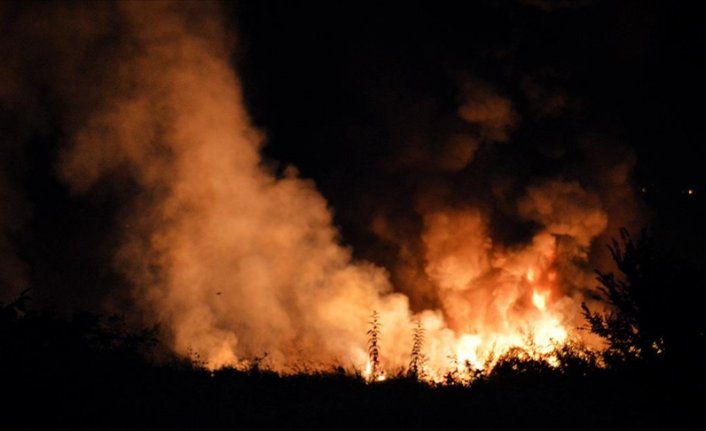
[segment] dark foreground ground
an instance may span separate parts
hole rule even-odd
[[[73,430],[138,429],[362,429],[518,429],[637,429],[660,426],[670,429],[704,429],[706,422],[703,404],[704,374],[687,367],[638,362],[607,370],[569,361],[559,370],[540,364],[509,359],[493,373],[469,386],[456,385],[432,387],[408,378],[393,378],[381,383],[367,384],[360,378],[337,372],[283,377],[263,370],[237,371],[229,368],[211,373],[194,362],[167,358],[154,362],[154,334],[149,331],[127,332],[119,321],[83,314],[67,320],[45,315],[21,315],[5,306],[0,327],[0,381],[4,400],[1,406],[0,429],[69,429]]]

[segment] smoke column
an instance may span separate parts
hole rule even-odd
[[[59,177],[78,195],[109,186],[133,190],[122,206],[120,244],[113,263],[132,282],[131,296],[147,322],[161,322],[167,341],[180,355],[195,352],[213,367],[267,355],[268,364],[279,370],[340,365],[361,369],[367,360],[366,331],[373,309],[381,314],[383,359],[392,367],[403,367],[409,360],[413,322],[418,317],[426,329],[429,366],[443,369],[451,356],[480,366],[493,348],[522,343],[523,328],[546,342],[567,339],[567,328],[580,322],[579,306],[592,279],[589,256],[596,239],[615,223],[608,215],[631,195],[625,182],[631,167],[615,162],[608,177],[585,184],[559,175],[519,184],[511,178],[490,175],[484,192],[465,200],[455,198],[443,180],[430,181],[427,188],[415,194],[415,223],[391,219],[382,207],[371,227],[380,240],[394,244],[393,289],[386,269],[353,259],[332,223],[331,210],[312,182],[300,178],[294,166],[277,175],[262,163],[260,151],[265,135],[252,127],[230,59],[235,38],[226,31],[217,3],[152,1],[87,4],[40,4],[24,9],[4,11],[16,24],[11,30],[28,50],[7,55],[12,60],[1,70],[16,87],[3,87],[2,100],[8,107],[29,90],[15,90],[27,82],[49,88],[65,138],[56,166]],[[439,139],[442,150],[411,145],[395,168],[420,173],[420,181],[473,169],[476,157],[505,144],[520,119],[509,100],[483,80],[467,76],[458,87],[464,100],[452,125]],[[504,212],[533,226],[527,241],[511,244],[495,239],[497,210],[489,202],[497,201]],[[21,279],[21,274],[8,274],[6,268],[22,268],[7,257],[0,269],[3,278]],[[3,212],[0,236],[16,227],[9,212]],[[0,253],[13,256],[4,235],[0,237]],[[50,66],[26,75],[25,71],[39,63]],[[19,112],[36,113],[41,107],[12,108]],[[622,200],[601,191],[617,187]],[[4,177],[0,177],[0,194],[9,195]],[[419,316],[411,316],[410,298]]]
[[[340,245],[326,203],[310,182],[299,179],[293,167],[279,179],[262,167],[258,152],[263,137],[251,127],[241,99],[239,83],[229,63],[230,45],[214,6],[197,3],[117,3],[117,12],[129,32],[118,49],[111,85],[120,90],[104,98],[73,134],[69,148],[61,156],[61,174],[78,193],[88,189],[103,177],[124,171],[142,192],[126,224],[125,242],[118,253],[117,262],[135,284],[134,297],[145,311],[168,328],[174,347],[178,353],[197,352],[213,367],[268,353],[272,366],[350,361],[351,351],[364,355],[364,327],[373,308],[388,316],[404,316],[407,301],[400,295],[380,296],[390,290],[384,271],[371,265],[351,263],[350,252]]]

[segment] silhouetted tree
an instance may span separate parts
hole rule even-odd
[[[608,341],[606,357],[611,362],[633,359],[651,360],[671,356],[687,357],[693,355],[695,346],[699,352],[703,352],[704,321],[702,308],[696,296],[703,279],[698,276],[698,271],[688,268],[672,257],[658,252],[653,237],[643,230],[635,242],[626,230],[620,229],[621,241],[613,240],[609,248],[620,274],[607,273],[596,271],[602,300],[609,304],[610,310],[606,312],[591,311],[586,304],[582,304],[583,312],[592,331]]]
[[[589,324],[592,331],[607,340],[609,345],[607,353],[612,359],[645,358],[662,352],[664,339],[660,331],[658,320],[659,312],[655,309],[656,303],[654,296],[659,293],[660,288],[654,284],[660,282],[653,251],[651,239],[643,232],[637,241],[633,241],[627,230],[621,229],[620,233],[622,243],[614,239],[608,247],[621,275],[617,277],[612,273],[597,271],[597,279],[600,284],[601,299],[609,305],[612,310],[605,312],[592,312],[586,304],[582,304],[583,313]]]

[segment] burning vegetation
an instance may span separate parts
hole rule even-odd
[[[266,424],[291,427],[290,416],[316,423],[318,417],[346,425],[382,415],[385,428],[446,428],[472,407],[474,425],[518,422],[560,425],[601,412],[596,423],[579,424],[596,429],[620,410],[624,428],[654,424],[650,414],[674,420],[677,411],[701,411],[691,393],[703,393],[706,320],[698,296],[704,279],[703,266],[670,255],[648,231],[632,236],[648,223],[643,203],[660,192],[658,185],[633,183],[638,148],[608,122],[590,118],[584,99],[561,86],[585,87],[592,75],[569,78],[551,50],[539,55],[513,39],[466,47],[472,36],[449,45],[443,34],[391,60],[383,43],[351,32],[350,58],[343,75],[364,89],[357,114],[343,109],[345,121],[329,121],[327,104],[305,103],[306,92],[328,92],[325,66],[300,93],[274,86],[279,129],[261,118],[255,64],[262,56],[232,28],[242,23],[229,14],[255,6],[213,1],[0,2],[0,121],[3,155],[0,161],[0,374],[14,403],[51,406],[46,417],[69,418],[54,427],[107,429],[125,412],[151,420],[134,422],[151,428],[201,429],[203,424]],[[572,11],[594,2],[532,1],[479,3],[485,12],[515,10],[540,27],[550,12],[561,33],[578,20]],[[294,157],[279,163],[273,143],[289,138],[291,152],[306,153],[308,139],[328,140],[331,132],[343,143],[337,166],[317,152],[329,188]],[[677,193],[693,210],[701,200],[701,184],[688,182]],[[275,68],[289,86],[301,85],[298,61]],[[276,134],[309,115],[323,139],[298,130]],[[107,288],[85,282],[94,271]],[[74,254],[93,255],[86,267]],[[597,14],[614,6],[598,1]],[[526,45],[545,45],[544,35]],[[31,306],[34,293],[45,308]],[[354,55],[372,58],[373,68]],[[363,153],[354,169],[347,162]],[[54,273],[71,274],[54,283]],[[64,279],[77,285],[61,290]],[[356,99],[343,91],[335,97]],[[423,36],[422,26],[409,33]]]
[[[267,135],[253,126],[231,58],[234,36],[226,27],[215,2],[140,2],[45,4],[14,11],[13,37],[28,49],[12,56],[3,73],[2,101],[23,115],[42,110],[30,100],[19,102],[27,88],[43,87],[61,107],[56,170],[64,185],[79,197],[109,187],[121,201],[114,266],[130,285],[129,302],[140,324],[160,325],[160,338],[177,356],[194,357],[208,370],[263,368],[282,375],[329,370],[335,367],[377,383],[404,374],[430,383],[468,383],[528,362],[559,368],[572,360],[596,365],[603,350],[616,357],[658,356],[668,351],[673,332],[655,330],[631,288],[645,282],[633,260],[639,248],[624,234],[625,250],[614,244],[608,255],[602,246],[620,226],[636,227],[641,219],[630,175],[635,160],[628,150],[594,142],[583,143],[569,166],[527,174],[518,161],[505,162],[507,148],[523,117],[503,90],[467,72],[459,75],[453,114],[422,111],[445,129],[420,131],[412,123],[399,139],[409,143],[388,166],[390,173],[408,179],[414,192],[382,203],[364,222],[387,251],[380,263],[361,259],[343,243],[326,198],[292,166],[276,170],[261,154]],[[600,272],[596,289],[594,268],[610,263],[611,254],[626,281]],[[24,73],[41,59],[55,66],[37,74]],[[396,204],[412,209],[397,217]],[[15,302],[3,312],[22,310]],[[20,279],[13,284],[15,290],[27,284]],[[588,321],[591,331],[579,330]]]
[[[166,342],[181,356],[196,352],[208,367],[240,366],[266,354],[266,365],[283,374],[300,368],[323,369],[339,364],[350,371],[363,370],[375,380],[410,364],[409,351],[413,352],[411,373],[439,382],[448,374],[492,367],[497,359],[519,347],[533,355],[546,355],[568,342],[580,342],[596,349],[597,342],[574,329],[582,323],[581,303],[591,301],[596,244],[631,211],[630,185],[621,183],[630,169],[621,161],[611,165],[610,196],[597,180],[580,182],[562,174],[540,177],[523,184],[511,175],[476,184],[472,188],[490,187],[490,193],[460,201],[431,186],[415,196],[417,228],[402,231],[384,210],[371,223],[381,242],[389,242],[398,261],[386,267],[354,258],[333,223],[331,209],[311,181],[302,179],[293,166],[276,173],[264,164],[260,152],[266,137],[252,126],[243,101],[240,80],[229,60],[233,38],[224,25],[215,3],[121,2],[86,6],[81,4],[37,5],[56,14],[19,9],[14,35],[30,47],[6,73],[13,84],[2,94],[10,101],[28,85],[21,71],[39,57],[60,65],[38,78],[63,105],[62,143],[56,171],[75,194],[89,193],[108,184],[129,189],[120,218],[120,244],[114,255],[115,266],[133,287],[130,295],[144,323],[160,323]],[[507,142],[520,119],[510,100],[491,84],[468,75],[458,85],[461,100],[449,131],[438,134],[441,156],[427,167],[433,172],[460,175],[474,169],[474,159]],[[530,234],[512,242],[499,237],[496,216],[510,216]],[[408,154],[400,162],[414,172],[427,158],[422,144],[418,157]],[[620,202],[620,216],[612,217],[617,204],[609,198],[618,191],[627,198]],[[371,310],[377,310],[368,337],[366,350],[366,321]],[[86,76],[80,85],[70,80],[77,75]],[[72,57],[62,55],[70,45]]]

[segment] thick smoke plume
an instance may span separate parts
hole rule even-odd
[[[406,319],[407,301],[402,295],[387,294],[391,289],[384,270],[365,263],[352,263],[350,251],[341,246],[326,203],[312,183],[299,178],[292,167],[280,179],[261,165],[259,150],[264,137],[252,127],[243,106],[239,83],[230,63],[232,36],[225,31],[215,4],[200,2],[123,2],[97,5],[43,5],[26,17],[45,16],[25,34],[50,61],[57,74],[45,77],[65,107],[67,141],[58,161],[58,173],[76,193],[84,193],[108,181],[133,184],[139,191],[124,220],[124,243],[117,252],[116,263],[134,285],[133,297],[149,321],[162,323],[177,353],[196,352],[213,367],[267,354],[272,366],[333,364],[361,366],[365,359],[365,329],[370,311],[378,309],[391,335],[396,325],[392,319]],[[83,81],[70,84],[69,76]]]
[[[438,369],[448,366],[449,356],[481,366],[493,349],[524,343],[529,335],[545,345],[568,338],[568,329],[579,322],[578,308],[591,281],[596,239],[617,224],[608,215],[622,207],[620,220],[630,220],[628,175],[631,167],[621,156],[606,157],[608,176],[586,175],[582,182],[565,172],[528,179],[492,169],[522,119],[508,97],[485,80],[468,75],[459,79],[460,104],[446,130],[427,134],[400,154],[390,170],[417,173],[413,214],[396,218],[384,206],[374,217],[371,228],[381,241],[393,245],[392,284],[386,269],[353,259],[333,224],[331,212],[321,194],[291,166],[280,175],[267,168],[259,155],[265,136],[252,127],[231,58],[235,37],[226,30],[217,3],[160,1],[87,4],[41,4],[3,11],[12,20],[13,46],[27,46],[24,52],[7,54],[12,61],[1,69],[13,86],[0,88],[4,108],[37,116],[42,106],[9,107],[32,88],[46,88],[65,140],[55,162],[58,175],[77,196],[110,186],[122,191],[121,244],[115,254],[115,265],[133,284],[131,295],[146,321],[161,323],[168,341],[179,354],[197,353],[213,367],[267,355],[269,364],[282,371],[299,366],[325,367],[336,363],[361,369],[367,360],[365,335],[370,314],[377,309],[382,319],[382,353],[388,367],[408,364],[414,309],[426,330],[428,366]],[[3,211],[0,230],[1,275],[4,283],[23,278],[5,235],[20,227],[14,212]],[[0,193],[7,202],[22,202],[9,183],[11,176],[0,174]],[[517,239],[501,233],[504,220],[523,227]],[[465,194],[454,193],[467,185]]]
[[[326,203],[311,183],[299,179],[293,168],[279,179],[261,166],[258,151],[263,138],[251,127],[241,99],[239,84],[229,62],[228,38],[216,14],[195,3],[195,12],[178,3],[119,4],[117,9],[130,32],[120,50],[124,52],[116,66],[115,86],[125,90],[106,98],[74,134],[70,148],[62,155],[61,173],[79,191],[89,188],[102,177],[124,170],[146,195],[136,202],[125,244],[118,254],[118,262],[134,282],[136,299],[170,329],[175,349],[183,354],[193,349],[214,366],[267,354],[275,366],[352,360],[349,352],[364,349],[364,325],[371,310],[378,308],[383,315],[397,316],[407,308],[402,296],[388,296],[383,302],[380,295],[390,289],[383,270],[364,264],[352,264],[349,251],[340,246]]]

